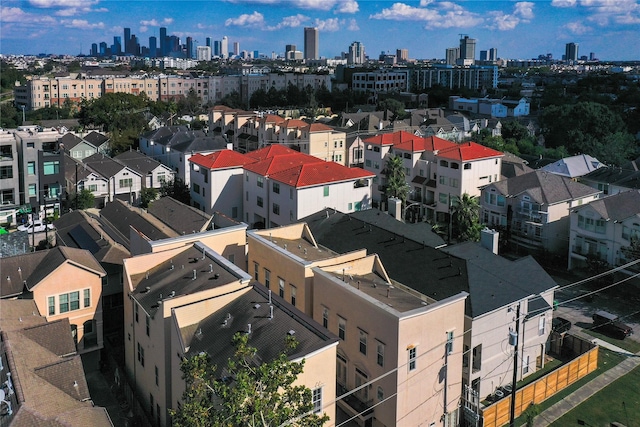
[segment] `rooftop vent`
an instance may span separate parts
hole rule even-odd
[[[194,335],[198,340],[201,340],[203,336],[203,334],[201,328],[199,328]]]
[[[255,309],[256,309],[260,308],[260,304],[256,304],[252,307]]]
[[[289,330],[287,334],[290,336],[296,335],[295,334],[295,330],[291,329],[292,330]]]

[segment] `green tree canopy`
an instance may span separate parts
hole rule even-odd
[[[477,198],[465,193],[459,198],[453,198],[451,214],[452,215],[453,235],[458,242],[467,241],[479,241],[482,227],[479,220],[479,203]]]
[[[75,209],[83,210],[95,207],[95,198],[92,192],[87,189],[84,189],[77,193],[77,199],[75,193],[70,194],[70,205],[75,207]]]
[[[381,111],[385,111],[387,110],[391,111],[395,119],[401,120],[404,119],[407,114],[405,110],[405,106],[403,102],[397,100],[392,98],[388,98],[379,102],[377,106],[377,110]]]
[[[140,192],[140,207],[144,208],[148,207],[150,203],[157,199],[159,193],[156,188],[148,187],[143,187]]]
[[[171,413],[174,427],[210,426],[214,427],[279,426],[286,422],[291,426],[320,427],[330,418],[325,414],[321,416],[314,413],[311,390],[303,385],[293,385],[298,376],[303,372],[304,362],[290,362],[288,355],[298,345],[293,337],[287,337],[284,351],[273,360],[256,365],[254,356],[258,350],[248,345],[248,336],[242,332],[234,336],[233,344],[236,350],[233,358],[229,359],[226,368],[229,380],[219,379],[217,367],[213,365],[207,353],[201,353],[183,361],[181,368],[186,385],[181,407]]]
[[[407,197],[409,189],[409,185],[407,183],[402,158],[401,156],[395,156],[391,155],[388,159],[385,166],[387,182],[385,189],[385,195],[387,198],[392,197],[398,198],[404,203]]]
[[[142,112],[149,107],[148,98],[144,95],[136,95],[117,92],[119,93],[107,93],[100,97],[95,99],[82,101],[78,115],[79,122],[83,125],[88,126],[102,126],[105,131],[132,129],[136,130],[138,134],[145,128],[145,122]]]
[[[185,204],[190,205],[191,198],[190,197],[190,189],[180,178],[176,177],[173,181],[167,181],[162,184],[160,191],[160,196],[163,197],[169,196]]]

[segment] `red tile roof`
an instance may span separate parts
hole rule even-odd
[[[278,124],[283,122],[285,119],[279,116],[275,115],[267,115],[263,117],[259,120],[265,123],[274,123]]]
[[[334,129],[329,126],[325,125],[321,123],[311,123],[313,124],[309,124],[305,130],[309,132],[318,132],[329,131],[333,131]]]
[[[283,145],[277,144],[273,144],[266,147],[246,153],[246,155],[253,158],[259,160],[263,160],[272,157],[276,155],[286,154],[299,153]]]
[[[455,146],[439,151],[436,156],[454,160],[464,161],[477,160],[485,158],[500,157],[504,155],[503,153],[473,142],[466,142],[468,143],[455,144]]]
[[[256,159],[248,157],[245,155],[232,150],[222,150],[210,154],[204,155],[199,153],[189,158],[189,161],[205,168],[210,169],[222,169],[243,166],[247,164],[256,162]]]
[[[370,138],[368,138],[363,141],[365,144],[369,144],[380,145],[385,146],[398,144],[416,139],[421,139],[421,138],[411,133],[404,131],[399,131],[397,132],[377,135]]]
[[[297,188],[312,186],[336,182],[366,178],[371,178],[376,175],[359,168],[349,168],[334,162],[319,161],[319,162],[303,164],[272,174],[269,178]]]
[[[393,145],[394,150],[395,149],[413,152],[434,151],[447,149],[455,146],[458,144],[435,136],[424,138],[419,138],[417,137],[411,140]]]
[[[307,126],[309,124],[301,120],[295,119],[288,119],[281,124],[281,127],[286,128],[303,128]]]
[[[293,153],[284,154],[272,156],[270,157],[251,164],[245,165],[244,169],[264,176],[269,176],[287,169],[304,164],[322,162],[324,162],[318,158],[304,154],[291,150]]]

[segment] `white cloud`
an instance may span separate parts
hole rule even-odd
[[[225,26],[240,26],[247,27],[245,26],[259,27],[263,27],[265,23],[264,20],[264,16],[260,13],[254,10],[253,14],[243,14],[236,18],[230,18],[225,21]]]
[[[51,23],[55,23],[56,20],[52,17],[48,16],[42,16],[28,13],[17,7],[0,7],[0,22],[4,23],[8,23],[13,22],[23,24],[34,24]]]
[[[353,0],[345,0],[343,1],[339,1],[336,8],[336,13],[347,13],[351,14],[355,13],[359,11],[359,5],[357,1]]]
[[[68,28],[72,28],[85,30],[102,29],[106,28],[103,22],[94,23],[90,23],[86,20],[72,19],[74,20],[60,20],[61,24]]]
[[[484,22],[483,18],[477,14],[470,12],[459,6],[450,2],[444,2],[440,3],[433,3],[433,8],[423,8],[411,6],[403,3],[394,3],[391,8],[387,8],[376,14],[370,16],[370,19],[379,19],[401,21],[422,21],[426,23],[425,29],[435,28],[466,27],[470,27],[478,25]]]
[[[357,23],[356,19],[352,19],[354,18],[350,19],[349,18],[347,29],[350,31],[359,31],[360,29]]]
[[[292,16],[284,17],[281,22],[274,26],[270,26],[266,28],[266,30],[273,31],[278,30],[284,28],[295,28],[301,26],[311,18],[301,14],[297,14]]]
[[[173,18],[165,18],[161,21],[159,21],[155,19],[149,20],[144,20],[140,21],[140,24],[144,26],[153,26],[158,27],[168,25],[174,22]]]
[[[139,32],[142,33],[146,33],[148,31],[148,27],[146,26],[140,26],[139,28]]]
[[[551,3],[552,6],[562,8],[573,7],[577,4],[577,0],[552,0]]]
[[[534,6],[534,2],[518,2],[514,7],[514,14],[526,20],[530,20],[534,18],[534,14],[533,12]]]
[[[571,22],[565,25],[565,29],[566,28],[572,33],[576,35],[581,35],[586,34],[591,32],[592,30],[590,27],[586,26],[581,22],[579,21],[575,21],[577,22]]]
[[[330,18],[325,20],[315,19],[315,25],[319,31],[330,32],[335,32],[340,30],[341,22],[338,18]],[[346,23],[342,19],[342,24]]]
[[[73,8],[86,9],[90,6],[98,3],[98,0],[29,0],[29,2],[32,6],[40,8]]]
[[[527,23],[534,18],[534,14],[533,9],[535,5],[531,2],[519,2],[514,5],[513,12],[509,14],[501,11],[497,11],[489,12],[490,22],[489,28],[495,28],[502,31],[514,30],[520,23]]]

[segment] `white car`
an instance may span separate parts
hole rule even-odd
[[[32,223],[28,223],[18,226],[17,229],[19,231],[25,231],[29,233],[43,232],[46,230],[55,230],[54,224],[46,224],[39,220]]]

